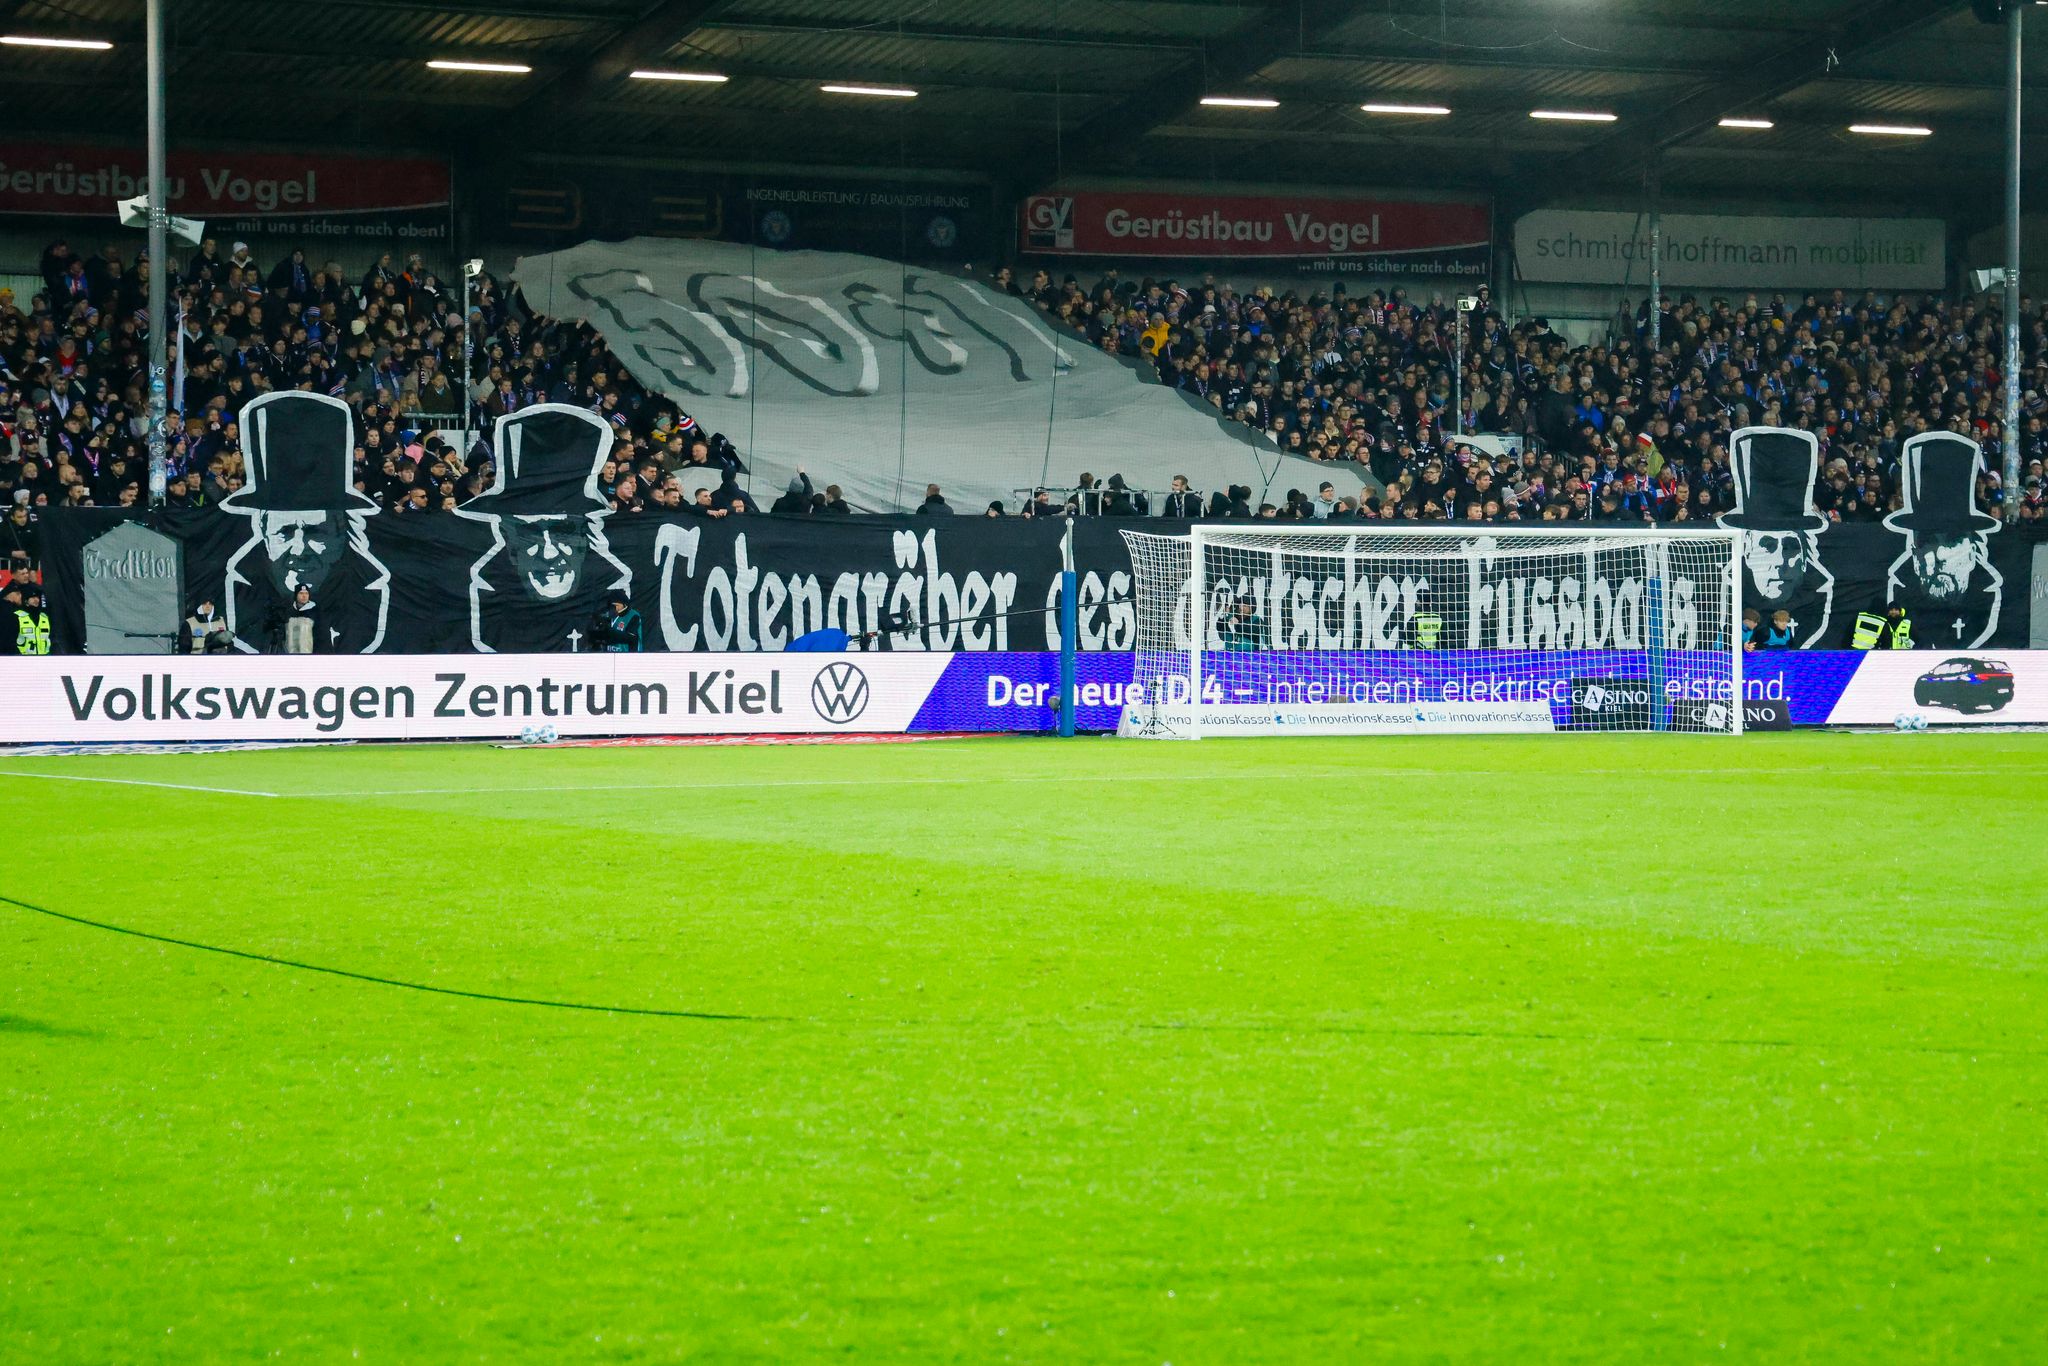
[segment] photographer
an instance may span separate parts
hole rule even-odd
[[[1246,652],[1260,649],[1265,630],[1264,619],[1259,615],[1255,601],[1250,595],[1239,595],[1216,622],[1216,633],[1225,651]]]
[[[183,638],[183,653],[212,655],[224,652],[234,647],[235,638],[218,612],[211,598],[201,600],[192,614],[185,619]]]
[[[620,652],[635,653],[643,651],[643,616],[632,608],[626,593],[615,591],[608,597],[606,607],[599,612],[591,633],[592,642],[600,652]]]
[[[311,654],[318,650],[318,610],[308,587],[301,585],[297,590],[292,603],[283,620],[282,629],[283,652],[289,654]]]

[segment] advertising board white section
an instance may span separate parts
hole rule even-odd
[[[1934,651],[1871,651],[1861,661],[1828,715],[1828,725],[1892,725],[1901,714],[1923,717],[1932,726],[2048,724],[2048,652],[1999,651],[1971,654]]]
[[[279,740],[316,741],[517,737],[530,728],[551,727],[558,736],[904,732],[946,668],[948,655],[904,652],[883,654],[658,654],[374,656],[50,657],[10,660],[0,674],[0,743]]]

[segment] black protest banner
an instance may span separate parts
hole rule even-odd
[[[2039,527],[2010,530],[1976,506],[1977,484],[1987,465],[1977,443],[1950,431],[1921,432],[1901,446],[1901,505],[1876,523],[1836,523],[1815,502],[1825,472],[1818,436],[1799,429],[1751,427],[1733,433],[1730,449],[1736,507],[1718,519],[1723,528],[1741,531],[1745,604],[1803,648],[1827,648],[1849,644],[1858,613],[1882,613],[1893,604],[1903,609],[1919,645],[1949,649],[2026,643],[2029,634],[2019,611],[2006,612],[2007,601],[2026,602],[2032,583],[2031,558],[2019,552],[2042,539]]]
[[[335,653],[539,653],[588,649],[595,617],[613,591],[625,594],[645,619],[645,648],[673,651],[780,649],[807,631],[838,628],[878,649],[1052,649],[1060,644],[1057,599],[1064,521],[1009,518],[699,516],[613,513],[577,483],[557,481],[535,464],[530,485],[566,500],[545,505],[521,499],[518,482],[449,514],[390,514],[337,483],[266,475],[222,507],[158,512],[57,508],[43,518],[43,557],[57,650],[125,653],[177,634],[179,614],[211,599],[246,652],[281,650],[287,609],[300,585],[312,593],[316,648]],[[1801,647],[1845,648],[1859,614],[1903,605],[1922,649],[2025,648],[2037,546],[2048,542],[2040,528],[1918,526],[1832,523],[1818,530],[1743,531],[1743,600],[1766,624],[1783,609]],[[1521,577],[1477,538],[1471,563],[1455,570],[1473,609],[1445,622],[1444,645],[1469,649],[1631,647],[1649,642],[1649,589],[1640,557],[1607,543]],[[1275,649],[1368,649],[1402,642],[1420,600],[1397,550],[1350,579],[1334,555],[1257,555],[1209,587],[1261,603]],[[1171,530],[1175,522],[1089,517],[1074,523],[1081,649],[1129,649],[1138,643],[1132,572],[1120,529]],[[1705,584],[1670,581],[1661,607],[1667,644],[1700,648]]]
[[[208,508],[194,511],[53,510],[43,521],[46,576],[58,649],[109,653],[141,648],[87,632],[86,585],[103,601],[125,574],[181,563],[180,612],[212,599],[248,651],[280,650],[284,613],[298,584],[313,591],[321,650],[353,653],[546,652],[587,650],[592,624],[610,591],[624,590],[644,618],[647,650],[777,650],[805,631],[829,627],[874,637],[870,648],[979,651],[1056,649],[1061,521],[899,517],[710,519],[678,514],[444,514]],[[1846,647],[1857,615],[1900,600],[1922,648],[2025,647],[2034,547],[2048,538],[2023,529],[1978,536],[1969,574],[1912,573],[1917,562],[1964,555],[1950,547],[1915,552],[1905,535],[1877,524],[1836,526],[1811,539],[1810,556],[1782,572],[1782,549],[1747,549],[1746,602],[1764,615],[1787,609],[1807,646]],[[1275,639],[1282,648],[1355,648],[1401,637],[1401,623],[1363,610],[1338,638],[1287,617],[1362,596],[1399,614],[1406,605],[1395,592],[1360,595],[1322,560],[1287,557],[1278,571],[1286,582],[1246,581],[1241,590],[1283,609]],[[1168,529],[1156,520],[1083,519],[1075,524],[1082,649],[1131,649],[1135,642],[1131,565],[1121,528]],[[1545,631],[1540,607],[1502,583],[1495,597],[1513,608],[1479,616],[1471,642],[1453,622],[1447,645],[1510,649]],[[125,549],[137,525],[162,536],[177,555],[139,556]],[[1594,643],[1560,608],[1547,646]],[[1602,561],[1591,558],[1593,581],[1570,595],[1589,604],[1601,596]],[[165,593],[149,597],[165,635],[178,630]],[[1616,568],[1611,597],[1626,600],[1632,582]]]
[[[212,508],[149,513],[59,509],[45,519],[45,565],[59,650],[121,653],[123,643],[90,635],[84,605],[88,577],[101,592],[138,557],[102,554],[103,539],[122,528],[147,527],[182,552],[181,612],[211,600],[247,652],[279,651],[287,606],[302,583],[315,599],[318,649],[347,653],[552,652],[588,649],[591,627],[610,592],[623,590],[645,619],[645,648],[652,650],[778,650],[806,631],[837,627],[883,650],[1045,650],[1059,646],[1056,604],[1064,523],[1050,520],[894,517],[709,519],[688,515],[377,514],[300,511],[238,513]],[[1083,521],[1075,529],[1084,649],[1129,649],[1135,641],[1129,560],[1114,522]],[[168,605],[155,607],[164,634],[178,630]]]
[[[622,593],[643,616],[646,649],[773,651],[814,630],[839,629],[879,650],[1040,650],[1055,647],[1063,521],[956,517],[787,518],[614,511],[602,479],[615,439],[607,423],[583,408],[540,403],[499,420],[489,489],[450,512],[389,512],[352,483],[352,416],[346,404],[319,394],[275,391],[243,407],[245,483],[215,507],[172,512],[54,509],[44,521],[44,559],[59,650],[145,653],[175,637],[183,611],[212,600],[242,651],[278,651],[299,589],[309,592],[315,649],[336,653],[555,652],[587,649],[601,608]],[[1410,638],[1418,611],[1440,616],[1442,646],[1475,649],[1711,648],[1727,636],[1712,612],[1727,565],[1717,549],[1620,525],[1544,523],[1543,530],[1599,536],[1567,551],[1553,542],[1530,556],[1468,524],[1454,554],[1405,559],[1406,543],[1372,545],[1373,523],[1331,523],[1326,531],[1368,540],[1353,553],[1271,548],[1235,558],[1209,575],[1210,617],[1243,601],[1265,649],[1392,649]],[[1847,646],[1859,614],[1903,607],[1918,645],[1948,650],[2027,643],[2038,526],[2008,529],[1973,507],[1979,448],[1947,432],[1906,441],[1902,506],[1877,523],[1831,523],[1813,504],[1820,454],[1810,433],[1746,428],[1733,437],[1737,504],[1720,522],[1738,533],[1744,603],[1801,648]],[[1134,649],[1133,568],[1122,527],[1172,532],[1179,522],[1084,518],[1075,526],[1081,649]]]
[[[1859,613],[1884,614],[1893,603],[1904,608],[1916,645],[1931,649],[2024,648],[2029,640],[2027,613],[2033,586],[2033,547],[2048,540],[2039,528],[2007,528],[1987,519],[1972,527],[1910,530],[1881,523],[1829,524],[1818,530],[1745,530],[1742,537],[1743,600],[1768,630],[1777,612],[1784,612],[1796,646],[1804,648],[1848,648]]]

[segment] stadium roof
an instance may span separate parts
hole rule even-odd
[[[2002,31],[1975,21],[1965,0],[1209,0],[483,0],[177,0],[170,7],[172,137],[179,142],[289,143],[333,149],[445,149],[471,168],[539,152],[979,173],[1021,193],[1062,175],[1486,189],[1518,204],[1636,189],[1654,151],[1668,196],[1810,203],[1906,203],[1989,220],[1997,214],[2004,72]],[[0,0],[0,33],[112,40],[107,52],[0,47],[0,107],[13,134],[140,138],[143,0]],[[826,83],[915,89],[915,98],[869,98],[821,91]],[[428,69],[430,59],[529,66],[513,74]],[[1440,106],[1448,115],[1370,113],[1365,103]],[[713,74],[725,82],[634,79],[633,70]],[[1929,136],[1853,133],[1853,124],[1926,126]],[[1204,95],[1276,100],[1276,107],[1204,107]],[[1612,114],[1613,122],[1532,119],[1535,110]],[[2048,56],[2048,9],[2041,10],[2028,48]],[[1721,127],[1728,117],[1769,122],[1770,128]]]

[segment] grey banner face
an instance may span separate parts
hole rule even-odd
[[[2048,544],[2034,546],[2032,553],[2032,572],[2030,600],[2030,649],[2048,649]]]
[[[86,652],[94,654],[169,654],[176,642],[181,612],[183,548],[177,540],[136,523],[123,523],[86,544],[82,552],[82,569]]]
[[[1272,441],[1187,395],[1136,374],[1136,364],[1098,350],[1078,334],[1057,329],[1028,304],[947,271],[923,270],[867,256],[821,252],[758,252],[742,244],[641,238],[628,244],[586,243],[571,250],[521,258],[516,278],[530,304],[553,317],[590,320],[641,384],[671,397],[707,431],[721,431],[744,452],[755,494],[781,491],[802,467],[819,487],[837,483],[856,511],[910,511],[921,502],[927,480],[937,480],[957,511],[974,512],[999,499],[1015,510],[1019,489],[1070,482],[1079,472],[1121,473],[1134,488],[1166,491],[1177,473],[1206,493],[1235,484],[1251,487],[1256,502],[1332,480],[1341,496],[1356,494],[1364,483],[1357,468],[1284,454]]]

